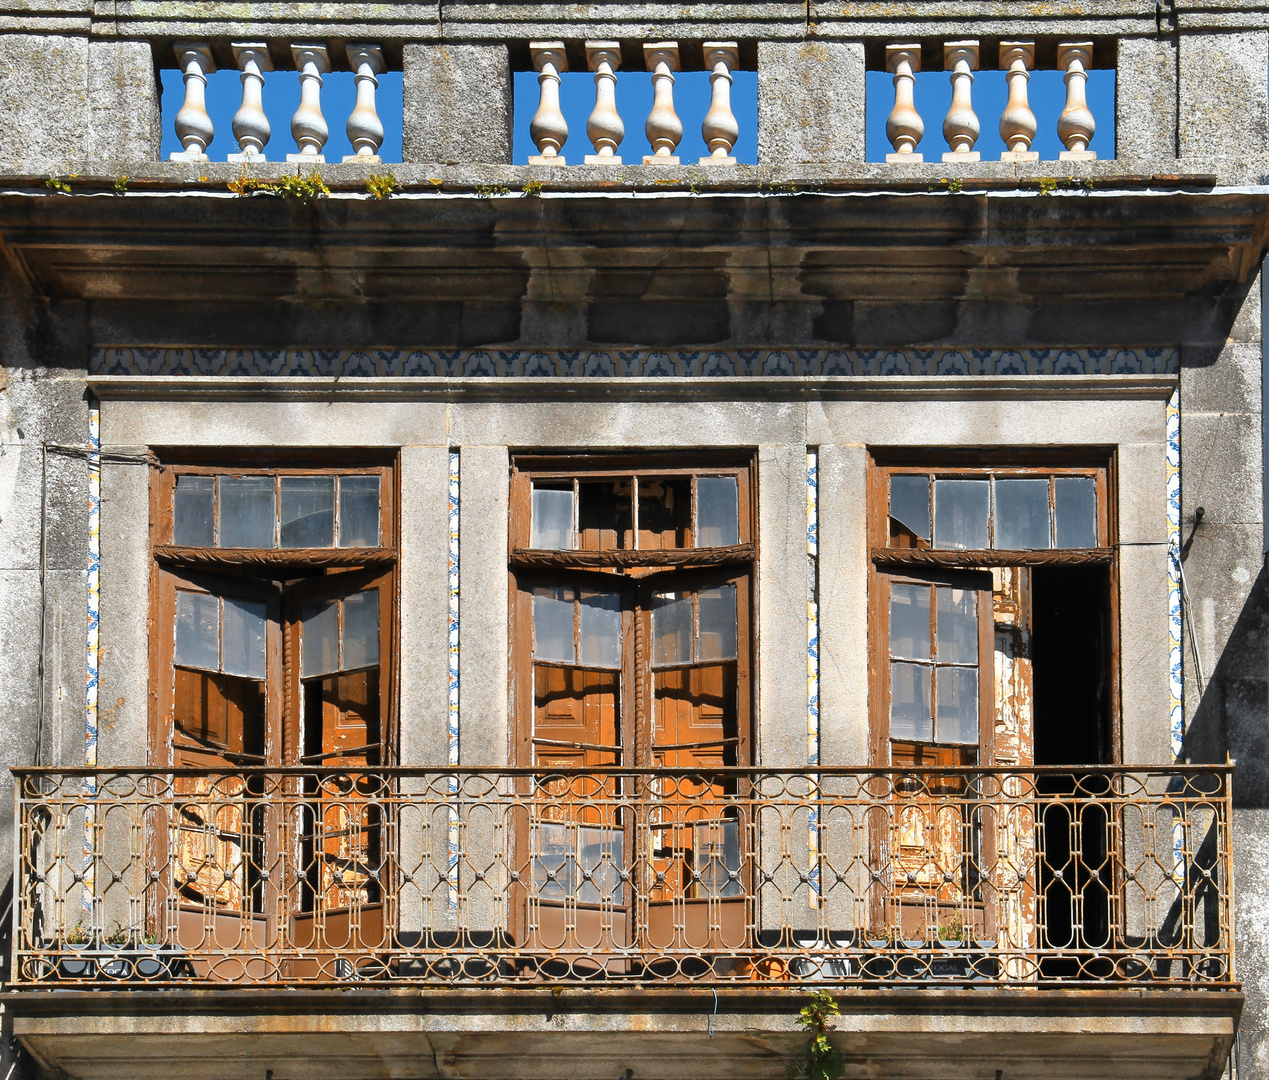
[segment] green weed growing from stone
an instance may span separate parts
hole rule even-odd
[[[812,994],[809,1001],[799,1012],[798,1024],[809,1034],[809,1041],[804,1053],[791,1061],[786,1070],[789,1080],[840,1080],[844,1071],[844,1064],[840,1052],[835,1049],[829,1039],[829,1020],[840,1013],[834,998],[826,990]]]
[[[399,184],[394,174],[389,172],[384,174],[372,174],[366,181],[366,192],[376,199],[386,199],[397,193],[399,189]]]

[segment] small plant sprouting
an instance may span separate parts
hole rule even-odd
[[[786,1070],[789,1080],[840,1080],[844,1070],[844,1065],[840,1052],[831,1044],[829,1022],[831,1018],[839,1015],[839,1009],[833,997],[826,991],[820,991],[811,995],[809,1002],[799,1012],[798,1024],[808,1033],[810,1040],[804,1053],[791,1061]]]
[[[122,196],[126,194],[128,185],[128,179],[127,175],[117,174],[114,178],[112,186],[113,193],[118,196]]]
[[[285,199],[289,199],[304,203],[329,196],[330,192],[319,173],[313,172],[306,176],[285,174],[272,184],[273,191]]]
[[[131,939],[131,932],[119,922],[115,920],[114,927],[105,937],[105,944],[118,947],[127,945]]]
[[[235,179],[228,181],[227,188],[233,193],[240,196],[247,195],[258,190],[262,190],[267,186],[266,182],[249,175],[245,163],[241,169],[239,176]]]
[[[1037,181],[1041,196],[1047,196],[1052,194],[1057,189],[1058,183],[1057,178],[1041,178]]]
[[[960,194],[963,190],[963,181],[959,178],[952,178],[950,179],[945,179],[944,182],[949,193],[954,194]]]
[[[504,196],[510,194],[510,188],[504,185],[478,185],[475,190],[476,196],[482,199],[487,199],[496,196]]]
[[[940,940],[949,941],[963,941],[968,939],[966,923],[961,912],[955,911],[951,916],[947,924],[937,927],[937,933]]]
[[[540,180],[531,180],[526,183],[522,189],[522,197],[531,198],[541,198],[544,190],[544,183]]]
[[[74,945],[85,945],[89,943],[91,939],[91,935],[89,929],[84,926],[82,920],[73,927],[67,930],[65,935],[66,943]]]
[[[394,174],[390,172],[383,174],[373,174],[366,180],[366,189],[368,194],[378,200],[390,198],[400,190],[400,186]]]
[[[72,191],[70,184],[64,179],[54,176],[49,176],[45,182],[45,187],[55,193],[70,195]]]

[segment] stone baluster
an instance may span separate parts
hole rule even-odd
[[[530,43],[530,54],[535,68],[539,73],[539,105],[530,125],[530,135],[540,154],[527,157],[528,163],[538,165],[565,165],[566,161],[559,153],[567,138],[568,127],[560,107],[560,72],[568,70],[564,44],[560,41]]]
[[[886,69],[893,74],[894,105],[887,119],[886,131],[895,152],[886,155],[887,163],[923,162],[923,155],[914,151],[924,134],[924,124],[914,105],[915,73],[921,71],[921,49],[919,44],[902,44],[886,46]]]
[[[385,71],[381,47],[369,44],[349,44],[346,49],[349,64],[355,74],[356,96],[355,105],[347,121],[346,132],[354,151],[353,155],[343,157],[343,163],[358,162],[366,164],[378,164],[381,160],[379,153],[384,137],[384,128],[377,114],[376,100],[377,76]]]
[[[711,105],[702,122],[702,135],[710,155],[700,158],[699,163],[703,165],[737,164],[732,152],[739,135],[738,123],[731,107],[730,94],[733,80],[732,73],[739,65],[739,50],[736,42],[704,42],[705,67],[711,71]]]
[[[206,110],[205,93],[208,75],[216,70],[209,47],[206,43],[177,42],[173,48],[183,73],[185,96],[183,105],[176,115],[174,122],[175,132],[184,149],[169,156],[172,161],[208,161],[206,150],[214,135],[214,126]]]
[[[644,156],[643,164],[679,164],[679,157],[673,154],[683,135],[682,124],[675,110],[673,98],[674,72],[680,70],[678,42],[662,42],[644,45],[645,66],[652,74],[654,101],[644,129],[654,154]]]
[[[1086,97],[1087,70],[1092,61],[1093,43],[1089,42],[1059,43],[1057,58],[1058,67],[1065,71],[1066,103],[1058,122],[1058,134],[1066,149],[1059,153],[1059,160],[1096,160],[1096,153],[1088,149],[1096,128],[1093,115],[1087,106]]]
[[[999,129],[1007,150],[1001,155],[1001,161],[1034,161],[1039,159],[1039,153],[1030,149],[1037,130],[1037,122],[1028,100],[1028,86],[1030,71],[1034,64],[1034,42],[1002,42],[1000,48],[1000,68],[1005,71],[1008,84],[1008,101],[1001,117]]]
[[[585,164],[622,165],[622,158],[615,153],[624,137],[624,124],[616,108],[615,93],[617,80],[615,70],[620,67],[621,59],[620,43],[607,41],[586,41],[585,46],[588,68],[594,72],[595,104],[587,124],[587,133],[596,153],[584,157]]]
[[[979,43],[975,40],[944,43],[945,70],[951,71],[952,101],[943,125],[943,133],[951,151],[943,155],[944,162],[975,162],[980,160],[980,154],[973,149],[980,132],[980,126],[972,104],[973,73],[979,67]]]
[[[273,70],[267,47],[264,43],[234,43],[231,48],[241,74],[242,102],[233,119],[232,129],[241,153],[227,155],[230,162],[265,161],[264,151],[271,134],[270,124],[262,106],[264,74]]]
[[[329,129],[321,109],[322,75],[331,71],[327,49],[319,45],[293,45],[291,50],[295,65],[300,74],[300,102],[291,122],[291,131],[299,152],[287,155],[287,162],[325,163],[322,150],[329,135]]]

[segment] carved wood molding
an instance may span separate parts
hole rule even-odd
[[[161,545],[154,548],[155,558],[167,565],[195,569],[307,569],[333,567],[365,567],[393,564],[397,558],[396,548],[314,548],[275,550],[243,549],[223,549]]]
[[[964,551],[903,548],[872,548],[871,559],[876,565],[911,566],[951,569],[973,569],[995,566],[1004,567],[1106,565],[1113,561],[1113,548],[1106,547],[1090,549],[1013,551],[993,550]]]
[[[621,568],[657,566],[662,567],[709,567],[751,562],[756,556],[755,546],[750,543],[730,546],[702,549],[583,551],[569,550],[516,549],[510,559],[513,566],[551,568]]]

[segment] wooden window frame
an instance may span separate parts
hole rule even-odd
[[[889,592],[884,578],[913,575],[914,580],[934,581],[941,574],[998,567],[1107,565],[1109,580],[1109,712],[1111,761],[1118,762],[1122,757],[1121,672],[1119,636],[1118,483],[1117,455],[1114,446],[1054,448],[995,448],[975,451],[962,448],[879,448],[871,449],[867,469],[867,542],[870,554],[868,571],[870,728],[869,745],[873,764],[889,766],[889,672],[888,611],[881,610]],[[889,547],[889,478],[898,473],[962,479],[1092,476],[1096,479],[1098,544],[1095,548],[1010,551],[1003,549],[963,550]],[[984,654],[980,653],[980,694],[995,681],[990,665],[983,669]],[[991,721],[991,712],[980,714],[980,733]]]

